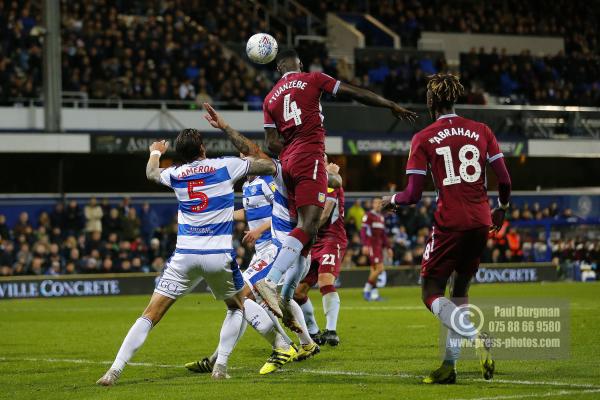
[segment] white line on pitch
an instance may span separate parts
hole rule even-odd
[[[533,394],[506,395],[493,396],[489,397],[483,397],[463,399],[451,399],[454,400],[503,400],[516,399],[537,398],[541,398],[561,396],[572,395],[578,395],[600,393],[600,389],[588,389],[586,390],[564,390]]]
[[[582,384],[551,381],[510,380],[502,379],[496,379],[489,381],[485,381],[482,379],[464,378],[468,381],[478,381],[484,383],[502,383],[520,385],[558,386],[587,389],[593,389],[600,392],[600,387],[590,384]],[[415,379],[422,378],[422,376],[400,373],[374,373],[358,371],[322,370],[300,368],[298,371],[311,374],[320,375],[364,376],[381,377],[392,377],[410,379]],[[82,359],[39,358],[18,358],[0,357],[0,361],[24,361],[35,362],[64,363],[84,364],[107,365],[111,365],[113,361],[98,361]],[[164,364],[159,364],[144,362],[134,362],[127,365],[131,366],[169,368],[182,369],[185,368],[180,365]],[[240,367],[234,367],[229,370],[243,369]]]

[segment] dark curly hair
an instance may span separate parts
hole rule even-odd
[[[176,139],[175,140],[175,149],[178,155],[187,163],[197,160],[200,157],[204,157],[203,142],[203,135],[199,130],[190,128],[181,130]]]

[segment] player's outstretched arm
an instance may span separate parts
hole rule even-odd
[[[204,102],[204,106],[207,112],[205,118],[209,123],[213,127],[221,130],[225,133],[236,148],[239,151],[243,154],[248,156],[262,158],[269,158],[266,154],[265,155],[256,143],[244,136],[236,130],[230,127],[224,119],[216,111],[210,104]]]
[[[160,174],[162,170],[159,166],[160,164],[160,156],[166,152],[169,146],[168,142],[164,140],[155,142],[149,147],[150,155],[147,164],[146,169],[146,173],[147,179],[156,183],[160,183]]]
[[[384,196],[382,199],[382,206],[384,210],[388,210],[393,209],[399,206],[416,204],[421,199],[425,181],[425,175],[417,174],[408,174],[408,184],[404,191],[397,193],[392,196]]]
[[[369,90],[361,88],[342,82],[339,87],[337,94],[340,95],[347,96],[363,104],[376,107],[386,108],[390,109],[395,117],[400,119],[404,119],[410,122],[414,122],[418,116],[415,112],[409,110],[402,107],[396,103],[381,96]]]
[[[265,155],[261,150],[260,153],[265,157],[258,158],[252,157],[248,157],[250,164],[247,175],[259,176],[266,175],[271,175],[271,176],[276,174],[276,168],[275,164],[272,159]]]

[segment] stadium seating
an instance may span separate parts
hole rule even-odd
[[[126,2],[85,0],[76,2],[62,2],[63,72],[63,90],[91,99],[143,100],[148,107],[148,100],[183,100],[182,107],[195,106],[204,101],[222,102],[239,109],[242,102],[250,103],[250,108],[257,109],[270,87],[273,74],[260,73],[261,69],[243,62],[236,55],[252,32],[269,30],[283,47],[295,35],[307,33],[307,14],[294,7],[269,8],[271,2],[227,1],[172,1]],[[460,69],[468,91],[462,103],[486,104],[484,92],[510,103],[598,106],[600,102],[599,76],[598,35],[593,22],[600,12],[594,7],[561,0],[538,7],[539,2],[497,1],[483,2],[465,1],[451,6],[438,0],[424,0],[415,2],[395,1],[369,2],[365,1],[303,2],[318,18],[331,9],[337,12],[369,12],[401,36],[403,47],[415,47],[421,31],[462,32],[564,36],[566,53],[537,58],[526,52],[518,56],[503,56],[501,49],[490,54],[474,51],[462,55]],[[39,28],[41,12],[39,4],[21,0],[0,4],[0,78],[0,104],[11,104],[15,99],[39,98],[41,94],[41,49]],[[321,70],[360,85],[367,86],[397,100],[420,102],[423,96],[412,86],[422,84],[427,74],[448,69],[443,59],[433,60],[425,55],[414,54],[409,61],[380,66],[379,59],[357,57],[354,76],[346,61],[329,59],[326,45],[302,41],[299,48],[308,70]],[[539,11],[534,20],[532,10]]]

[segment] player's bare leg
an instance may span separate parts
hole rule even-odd
[[[269,309],[277,316],[281,318],[283,315],[279,303],[279,297],[277,294],[277,284],[288,270],[293,267],[300,256],[303,249],[308,246],[317,233],[319,221],[323,208],[315,205],[307,205],[302,207],[298,208],[298,224],[290,233],[285,240],[279,252],[267,277],[259,281],[255,285],[255,289],[260,295]]]
[[[384,271],[384,267],[383,263],[377,263],[371,266],[369,276],[364,288],[363,293],[364,299],[368,301],[375,301],[379,299],[379,295],[376,284],[377,284],[377,280],[380,274]]]
[[[96,383],[103,386],[111,386],[115,384],[119,378],[125,366],[130,360],[138,349],[143,345],[150,331],[162,318],[176,300],[157,293],[153,293],[149,303],[142,315],[133,325],[126,336],[112,365],[109,369]]]
[[[322,295],[323,309],[326,319],[326,329],[321,335],[322,342],[336,347],[339,343],[339,337],[337,334],[337,323],[340,307],[340,298],[334,285],[336,277],[330,273],[320,273],[318,276],[318,285]]]

